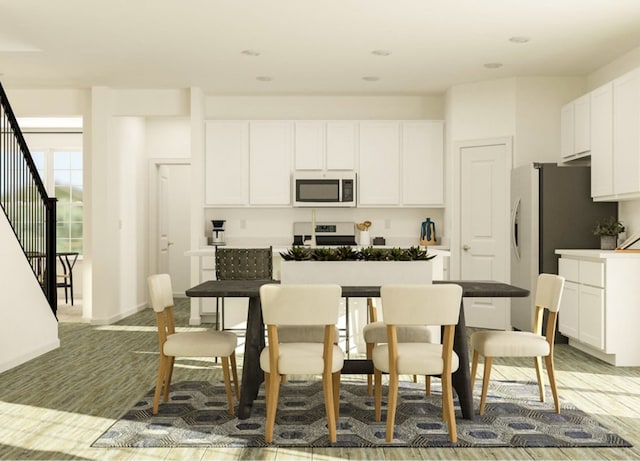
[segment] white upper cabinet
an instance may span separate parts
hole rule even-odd
[[[400,201],[400,186],[399,182],[400,176],[400,121],[366,121],[360,123],[359,132],[358,204],[364,206],[373,206],[398,205]]]
[[[210,205],[221,205],[225,206],[244,205],[248,204],[249,182],[249,124],[245,121],[207,121],[206,125],[205,146],[206,151],[205,166],[205,204]]]
[[[291,176],[292,154],[293,123],[286,121],[260,121],[251,123],[250,127],[249,146],[250,151],[249,162],[249,205],[291,205]]]
[[[444,206],[444,121],[404,121],[402,125],[402,204],[409,206]]]
[[[578,155],[586,153],[591,150],[590,125],[590,116],[591,112],[590,95],[588,94],[579,98],[574,101],[574,153]]]
[[[357,122],[351,121],[328,121],[326,124],[326,170],[355,170],[356,164],[355,160],[357,149],[357,138],[358,126]]]
[[[640,190],[640,68],[613,81],[613,139],[614,153],[613,172],[614,194],[638,194]]]
[[[565,105],[561,110],[561,162],[564,162],[580,158],[588,154],[591,148],[591,142],[590,135],[591,131],[590,116],[590,95],[587,94]]]
[[[590,93],[591,99],[591,194],[593,198],[611,195],[614,193],[613,182],[613,95],[612,84],[608,83]]]
[[[316,121],[311,121],[307,122],[295,122],[294,128],[295,130],[295,170],[323,170],[325,162],[325,123]]]
[[[295,170],[354,170],[357,138],[357,122],[351,121],[301,121],[295,123]]]
[[[592,112],[591,130],[592,148],[591,154],[592,196],[597,201],[614,201],[640,198],[640,69],[636,69],[591,92]]]

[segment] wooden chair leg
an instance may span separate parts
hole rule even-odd
[[[541,402],[545,402],[545,395],[543,378],[542,369],[542,358],[539,356],[534,357],[534,362],[537,380],[539,392],[539,397]]]
[[[372,352],[375,345],[374,343],[366,343],[366,359],[368,360],[372,360]],[[372,379],[372,375],[368,373],[367,378],[367,392],[369,396],[373,396]]]
[[[473,388],[475,384],[475,382],[477,371],[478,362],[479,358],[479,354],[477,350],[474,350],[473,353],[472,363],[471,378],[471,388],[473,393]]]
[[[226,393],[228,406],[228,410],[231,415],[235,415],[233,397],[230,379],[229,365],[230,365],[229,361],[229,357],[222,357],[221,359]]]
[[[168,363],[166,371],[165,385],[164,392],[164,402],[167,402],[169,397],[170,388],[172,377],[173,367],[174,369],[175,357],[171,355],[168,359]]]
[[[388,399],[387,412],[386,437],[386,442],[391,442],[393,439],[393,435],[395,420],[398,396],[398,386],[399,376],[395,373],[389,373]]]
[[[442,376],[442,384],[443,412],[445,415],[445,421],[447,422],[449,430],[449,440],[453,443],[457,443],[457,428],[454,409],[451,375]]]
[[[275,423],[275,418],[279,393],[280,381],[281,378],[279,374],[275,372],[271,372],[269,375],[269,392],[267,396],[267,409],[265,433],[265,441],[270,444],[273,440],[273,436]]]
[[[374,369],[374,374],[375,382],[374,386],[375,394],[375,418],[376,422],[381,422],[381,411],[382,391],[381,378],[382,374],[380,370]]]
[[[160,396],[162,392],[165,379],[166,357],[161,354],[159,361],[159,365],[157,381],[154,397],[153,401],[152,414],[156,415],[158,413]]]
[[[238,400],[240,400],[239,385],[237,370],[237,363],[235,351],[231,354],[230,358],[231,362],[231,370],[234,383],[236,398]]]
[[[560,414],[560,405],[558,393],[555,376],[554,360],[552,355],[545,356],[545,361],[548,375],[549,375],[550,386],[552,391],[555,407],[556,414]]]
[[[425,375],[425,394],[426,396],[430,396],[431,394],[431,378],[429,375]]]
[[[336,421],[339,421],[340,393],[340,379],[341,375],[340,371],[332,374],[333,384],[333,396],[334,410]]]
[[[418,382],[417,377],[418,376],[414,374],[413,377],[413,383],[417,383]]]
[[[491,370],[492,361],[492,357],[484,357],[484,366],[483,379],[481,399],[479,413],[479,414],[483,416],[485,408],[487,395],[488,391],[488,387]]]
[[[329,373],[331,372],[325,372],[323,375],[323,385],[325,409],[327,417],[327,423],[329,434],[329,441],[334,444],[337,441],[336,426],[336,416],[334,410],[333,377]]]
[[[269,383],[270,381],[269,374],[265,372],[264,375],[265,396],[265,408],[267,408],[269,400]]]

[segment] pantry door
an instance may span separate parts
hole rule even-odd
[[[461,170],[460,174],[461,224],[460,236],[461,240],[460,262],[461,280],[492,280],[509,283],[509,211],[511,156],[510,139],[479,141],[460,144],[459,149]],[[467,326],[495,329],[506,329],[510,327],[510,303],[508,299],[500,298],[469,298],[464,301],[466,322]]]

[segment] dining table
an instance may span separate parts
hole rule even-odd
[[[250,417],[253,403],[258,394],[259,388],[264,379],[259,360],[260,354],[265,345],[265,330],[262,316],[260,298],[260,286],[270,283],[280,283],[276,280],[208,280],[186,290],[186,296],[191,297],[248,297],[248,305],[240,399],[237,415],[240,420]],[[493,281],[455,280],[439,280],[432,283],[452,283],[460,285],[463,290],[463,298],[461,302],[459,321],[455,330],[453,348],[459,359],[459,366],[452,376],[452,383],[457,395],[463,419],[474,420],[473,400],[469,364],[469,354],[463,302],[464,298],[486,297],[527,297],[530,291],[506,283]],[[374,298],[380,296],[380,286],[342,286],[342,298]],[[373,364],[371,360],[361,359],[345,359],[342,374],[373,374]]]

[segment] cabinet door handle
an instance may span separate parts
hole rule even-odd
[[[465,244],[465,246],[464,244],[462,248],[464,251],[468,251],[471,247],[470,246]]]

